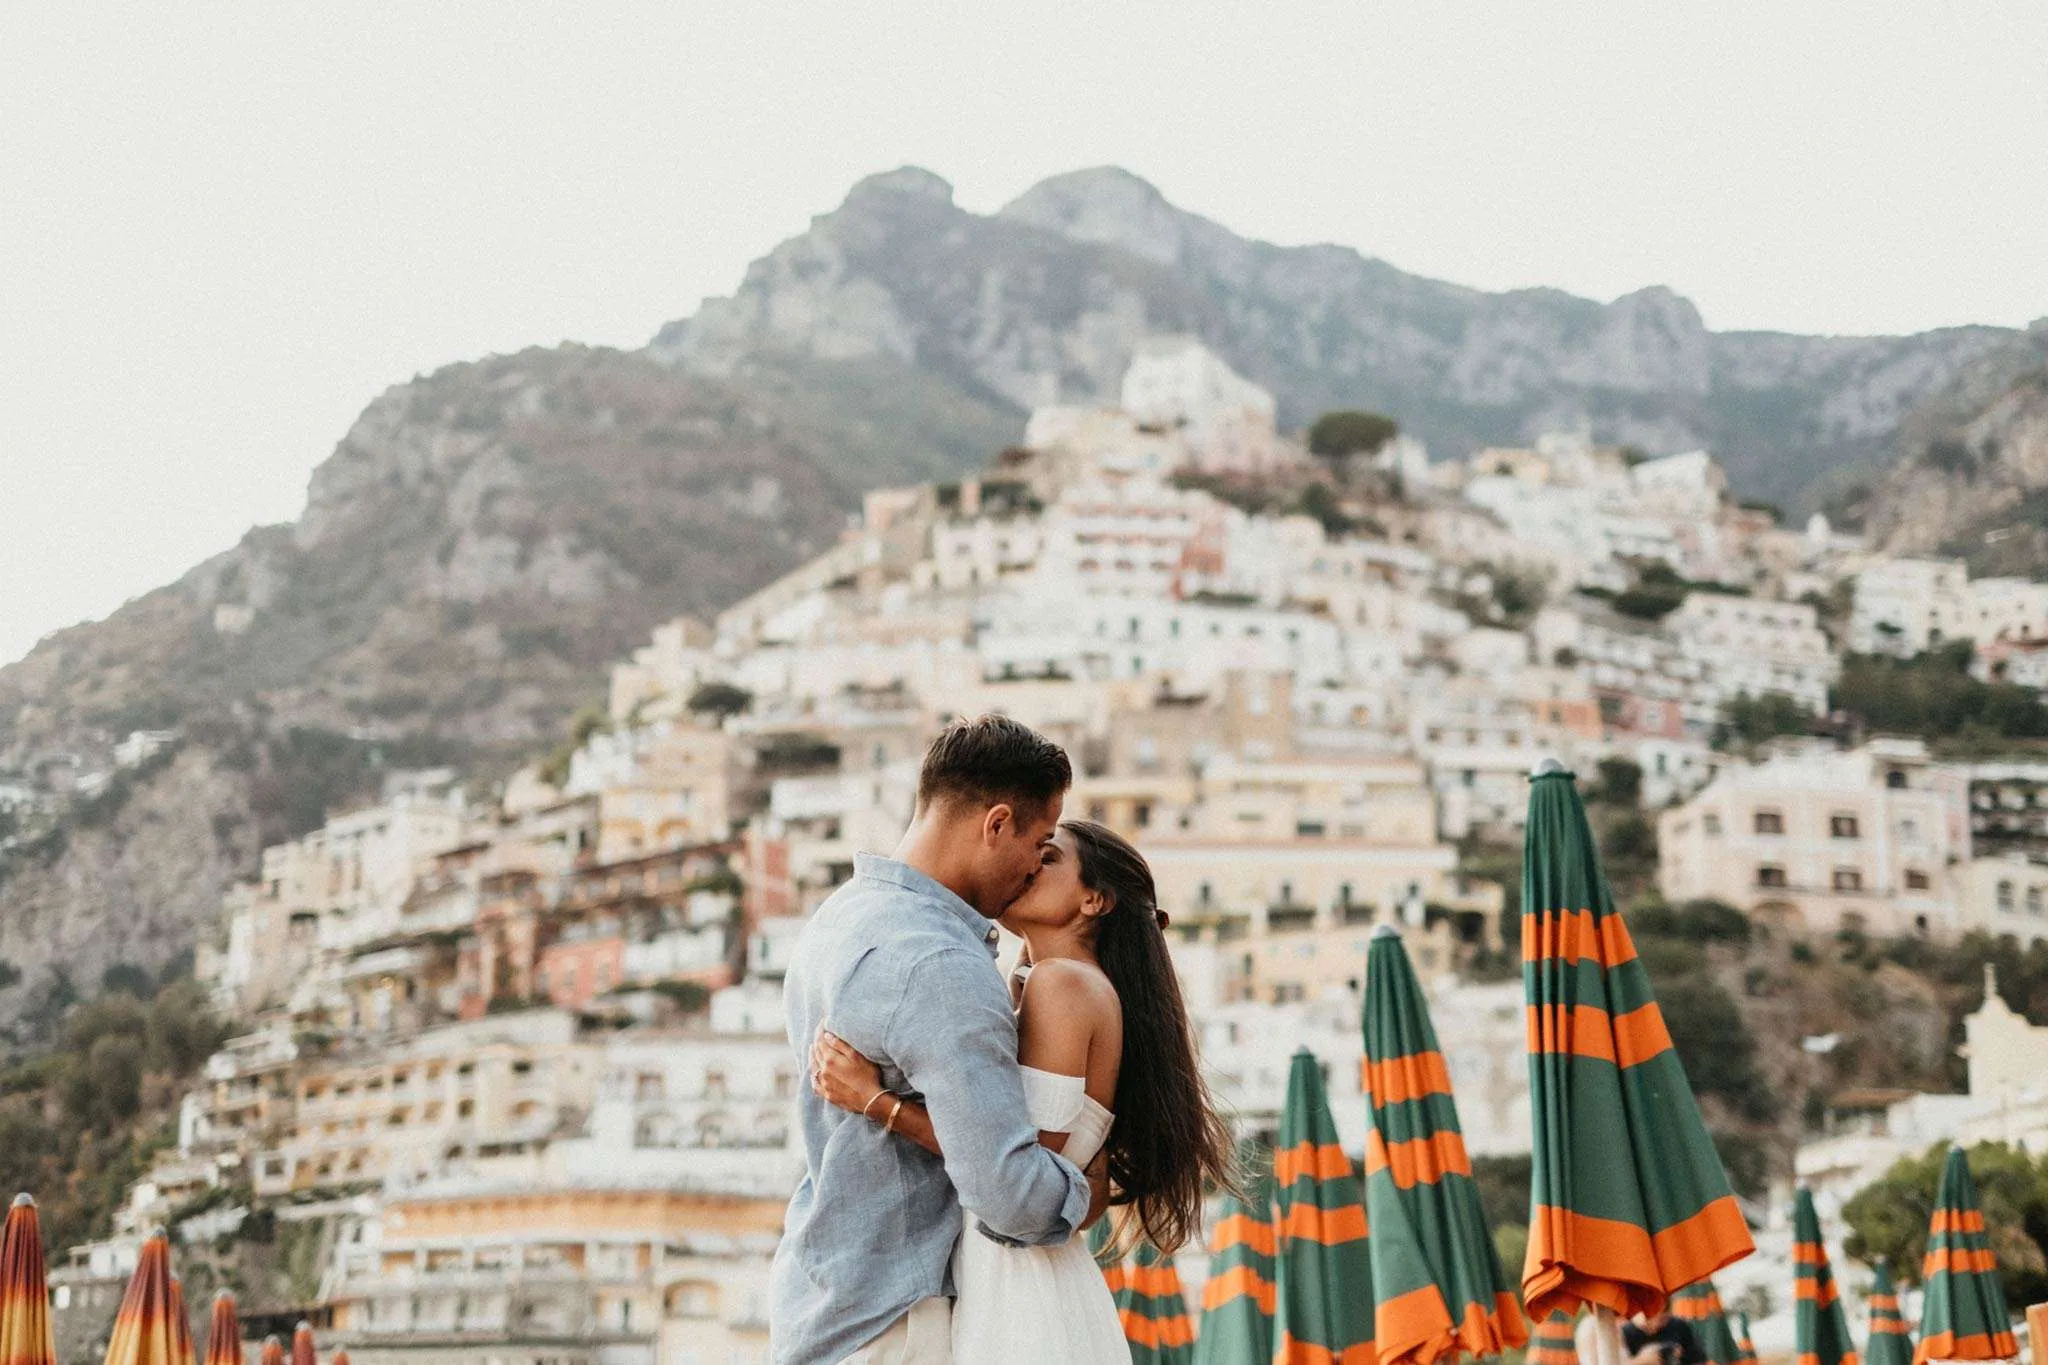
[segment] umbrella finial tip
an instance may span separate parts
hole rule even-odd
[[[1399,938],[1399,929],[1392,924],[1383,922],[1375,927],[1371,935],[1371,939],[1392,938]]]
[[[309,1320],[302,1319],[296,1324],[295,1331],[305,1331],[310,1332],[312,1328]]]
[[[33,1195],[26,1191],[22,1191],[16,1195],[12,1201],[12,1207],[17,1208],[27,1207],[32,1208],[37,1206]]]
[[[1535,778],[1556,775],[1569,775],[1569,771],[1561,760],[1554,757],[1543,757],[1530,769],[1530,777]]]
[[[156,1224],[151,1227],[146,1235],[148,1239],[168,1239],[168,1228],[162,1224]]]
[[[213,1301],[231,1300],[233,1296],[232,1291],[226,1288],[222,1288],[217,1290],[213,1297]]]

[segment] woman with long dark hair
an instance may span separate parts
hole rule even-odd
[[[1100,824],[1073,820],[1060,825],[1031,884],[999,921],[1026,941],[1026,960],[1016,979],[1020,1056],[1026,1099],[1045,1145],[1085,1168],[1101,1153],[1111,1185],[1111,1203],[1125,1207],[1117,1238],[1126,1243],[1142,1236],[1168,1255],[1199,1235],[1204,1188],[1229,1181],[1233,1151],[1228,1127],[1216,1113],[1203,1080],[1164,933],[1166,923],[1148,864],[1127,841]],[[1128,1365],[1128,1349],[1103,1277],[1078,1237],[1058,1247],[1005,1247],[969,1229],[955,1255],[954,1359],[984,1365]],[[827,1032],[813,1050],[813,1085],[822,1098],[853,1112],[894,1114],[893,1133],[938,1153],[939,1140],[921,1106],[874,1103],[884,1091],[877,1067]]]

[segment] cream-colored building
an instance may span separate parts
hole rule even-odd
[[[301,1061],[294,1077],[295,1101],[279,1132],[256,1151],[253,1175],[258,1196],[416,1179],[481,1155],[523,1150],[555,1135],[565,1113],[587,1108],[596,1088],[602,1049],[578,1038],[575,1018],[559,1010],[528,1010],[440,1027],[327,1059]]]
[[[608,734],[594,734],[573,757],[565,791],[571,795],[595,794],[598,801],[597,858],[603,862],[625,861],[682,845],[716,842],[727,838],[732,830],[736,744],[725,730],[678,720],[665,720]]]
[[[1659,816],[1659,889],[1671,902],[1707,898],[1725,901],[1789,932],[1828,933],[1852,927],[1875,935],[1953,935],[1959,928],[1962,866],[1971,854],[1967,786],[1963,774],[1934,763],[1918,740],[1876,740],[1855,751],[1836,751],[1822,744],[1785,745],[1756,765],[1724,767],[1693,799]]]
[[[1974,859],[1961,868],[1960,928],[1966,932],[1975,930],[2002,937],[2011,937],[2024,945],[2048,940],[2048,867],[2017,853],[1999,857]]]

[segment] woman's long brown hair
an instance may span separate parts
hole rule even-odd
[[[1111,908],[1100,919],[1094,946],[1097,961],[1120,997],[1123,1022],[1123,1049],[1115,1095],[1115,1119],[1105,1148],[1113,1202],[1130,1207],[1122,1231],[1136,1231],[1167,1255],[1201,1236],[1203,1194],[1209,1185],[1232,1185],[1235,1154],[1229,1127],[1216,1111],[1202,1077],[1149,866],[1133,846],[1110,829],[1089,821],[1066,821],[1063,826],[1076,842],[1081,884],[1103,896]]]

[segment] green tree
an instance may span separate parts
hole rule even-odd
[[[1834,706],[1860,716],[1873,730],[1947,738],[1976,734],[2001,738],[2048,738],[2048,710],[2034,691],[2014,684],[1982,682],[1968,673],[1973,647],[1965,640],[1904,660],[1872,655],[1851,655],[1846,659],[1834,690]]]
[[[696,714],[709,715],[719,720],[744,713],[753,703],[753,694],[745,689],[729,683],[714,681],[700,685],[688,699],[687,709]]]
[[[2032,1158],[2024,1149],[2001,1143],[1981,1143],[1969,1149],[1968,1156],[1991,1246],[1996,1255],[2009,1307],[2014,1311],[2048,1297],[2048,1157]],[[1918,1284],[1932,1209],[1936,1199],[1947,1148],[1939,1143],[1920,1156],[1900,1159],[1883,1177],[1846,1202],[1841,1215],[1851,1230],[1844,1247],[1849,1255],[1863,1261],[1884,1257],[1904,1283]]]
[[[1326,534],[1334,538],[1350,533],[1355,527],[1354,520],[1345,513],[1334,491],[1326,481],[1316,480],[1303,489],[1298,504],[1300,512],[1313,518],[1321,524]]]
[[[1714,729],[1711,742],[1716,749],[1726,750],[1735,747],[1752,748],[1776,737],[1813,733],[1821,719],[1786,693],[1772,691],[1753,697],[1746,693],[1739,694],[1723,706],[1721,716]]]
[[[1634,761],[1623,757],[1611,756],[1597,760],[1598,784],[1593,794],[1595,799],[1611,804],[1633,807],[1641,803],[1642,767]]]
[[[1359,410],[1335,410],[1321,415],[1308,430],[1308,445],[1312,454],[1334,461],[1355,454],[1375,454],[1399,434],[1400,426],[1394,419],[1375,412]]]

